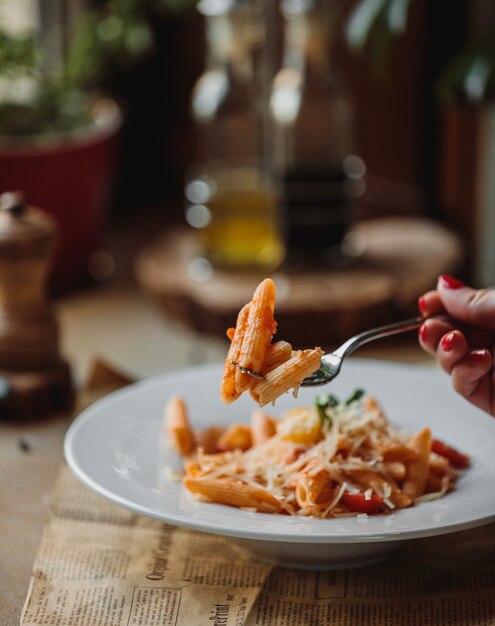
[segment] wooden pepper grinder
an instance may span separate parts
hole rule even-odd
[[[73,392],[69,364],[60,357],[58,326],[46,294],[46,279],[57,233],[57,228],[54,220],[41,210],[27,206],[23,194],[19,192],[8,192],[0,195],[0,416],[8,418],[24,418],[69,409],[73,402]]]

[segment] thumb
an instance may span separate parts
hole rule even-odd
[[[447,275],[443,275],[439,277],[437,288],[439,295],[448,314],[463,322],[488,328],[495,328],[495,291],[483,289],[477,290],[464,285],[456,279]]]

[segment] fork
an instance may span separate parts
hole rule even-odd
[[[416,317],[391,324],[378,327],[358,334],[350,338],[334,351],[326,354],[322,357],[319,370],[307,377],[302,381],[301,386],[321,386],[333,380],[339,373],[344,359],[358,348],[367,343],[374,340],[417,329],[422,325],[427,318],[423,317]],[[231,362],[245,373],[250,375],[260,380],[264,379],[262,375],[240,366],[238,363]]]
[[[361,346],[369,342],[374,340],[417,329],[424,323],[426,318],[422,317],[415,317],[398,322],[368,330],[358,334],[345,341],[342,345],[332,352],[326,354],[321,358],[320,369],[304,379],[301,384],[303,386],[318,386],[326,384],[335,378],[339,373],[344,359]]]

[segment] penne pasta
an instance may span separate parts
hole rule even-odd
[[[413,499],[415,499],[424,494],[428,474],[429,460],[431,449],[431,431],[427,428],[424,429],[415,435],[410,443],[411,447],[418,455],[417,459],[408,463],[403,486],[403,491]]]
[[[266,374],[265,378],[252,389],[252,396],[258,402],[261,407],[274,400],[287,391],[299,385],[302,380],[307,376],[318,370],[323,352],[321,348],[309,349],[311,350],[298,351],[287,361]]]
[[[252,413],[251,424],[252,445],[255,446],[262,444],[273,436],[276,432],[276,420],[262,411],[256,411]]]
[[[449,462],[446,458],[432,452],[429,458],[429,472],[441,477],[445,476],[448,471],[449,466]]]
[[[242,367],[258,373],[260,372],[272,337],[276,329],[276,323],[274,319],[275,295],[275,285],[271,279],[264,279],[256,289],[250,306],[245,330],[243,334],[240,352],[235,361]],[[235,376],[235,391],[239,394],[253,386],[256,381],[253,377],[242,372],[238,367]]]
[[[234,479],[220,479],[204,477],[198,478],[188,477],[183,480],[185,485],[193,494],[198,494],[211,500],[218,503],[241,508],[252,508],[258,511],[268,513],[277,513],[281,511],[281,504],[274,496],[264,489],[260,487],[255,487]]]
[[[225,431],[226,429],[223,427],[212,426],[196,434],[196,440],[198,448],[202,448],[203,454],[212,454],[216,453],[220,451],[218,447],[217,443],[219,439]]]
[[[386,448],[383,452],[383,458],[385,462],[396,462],[405,463],[413,461],[417,458],[417,454],[406,446],[399,444]]]
[[[375,447],[381,454],[385,462],[400,462],[404,463],[415,460],[417,457],[417,453],[409,447],[397,440],[385,434],[380,434],[379,439],[374,443]]]
[[[273,280],[267,278],[260,283],[254,292],[252,301],[243,307],[238,316],[235,329],[230,328],[226,331],[231,343],[225,364],[221,385],[221,398],[227,403],[234,401],[244,392],[250,390],[253,398],[258,402],[261,394],[262,401],[261,406],[275,399],[289,389],[294,388],[295,394],[304,377],[316,371],[320,365],[322,352],[320,348],[296,352],[292,352],[291,344],[282,340],[272,344],[272,338],[276,330],[277,324],[274,318],[275,298],[276,292]],[[269,378],[271,372],[277,372],[277,376]],[[284,369],[278,369],[285,364],[289,365]],[[270,399],[264,398],[265,391]],[[263,386],[267,378],[269,383]],[[260,394],[259,389],[265,390]]]
[[[241,309],[238,315],[236,324],[227,356],[224,367],[220,390],[221,397],[224,402],[229,403],[240,397],[240,392],[236,392],[235,379],[237,369],[234,363],[239,362],[242,344],[246,330],[250,307],[249,303]]]
[[[323,470],[312,476],[306,472],[302,473],[295,486],[295,493],[296,501],[300,508],[326,507],[335,498],[335,486],[327,471]]]
[[[442,489],[443,483],[443,478],[440,477],[434,474],[429,470],[425,483],[424,493],[433,493],[438,492]]]
[[[394,481],[399,481],[403,480],[406,474],[406,467],[404,463],[400,462],[384,462],[384,469],[387,475],[391,477]]]
[[[192,452],[195,446],[195,439],[193,431],[189,423],[186,406],[182,398],[178,396],[173,396],[168,402],[165,408],[164,416],[165,420],[165,427],[172,444],[181,456],[187,456]]]
[[[227,428],[217,441],[217,448],[222,451],[240,449],[238,450],[248,450],[252,444],[252,436],[250,427],[242,424],[235,424]]]
[[[291,344],[282,340],[272,344],[268,347],[266,356],[261,369],[261,373],[265,374],[290,359],[292,355],[292,348]]]

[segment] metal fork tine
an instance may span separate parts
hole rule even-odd
[[[253,371],[240,365],[239,363],[232,361],[230,361],[232,365],[233,365],[239,369],[244,373],[249,375],[259,380],[264,380],[264,376],[261,374]]]

